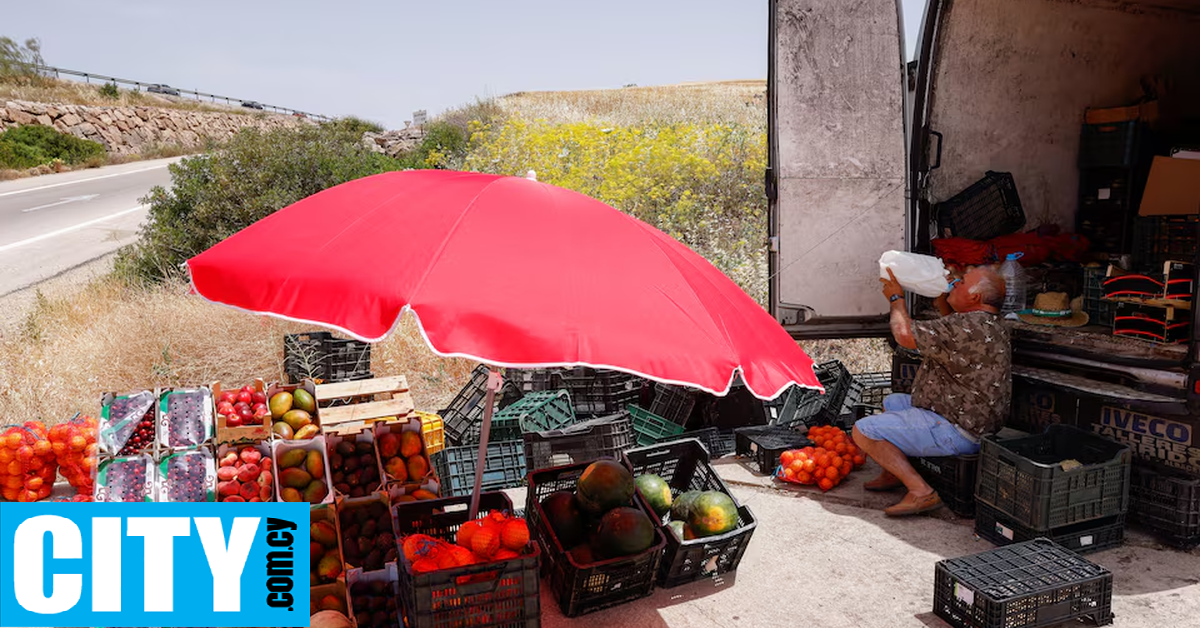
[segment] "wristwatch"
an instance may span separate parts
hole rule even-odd
[[[898,300],[902,299],[905,297],[902,295],[891,295],[889,298],[889,302],[893,302],[893,303]]]

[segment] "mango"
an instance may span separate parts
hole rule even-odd
[[[399,453],[401,445],[400,437],[395,432],[386,432],[380,436],[377,443],[380,455],[386,459],[394,457]]]
[[[423,489],[418,489],[412,493],[413,497],[418,500],[431,500],[438,499],[438,496],[430,491]]]
[[[303,492],[304,499],[311,504],[320,504],[327,496],[329,491],[327,485],[321,480],[313,480]]]
[[[308,452],[305,465],[307,472],[314,478],[325,478],[325,468],[324,459],[321,452],[313,450]]]
[[[389,459],[385,466],[385,470],[391,477],[394,481],[401,482],[407,481],[408,477],[408,473],[406,463],[403,458],[397,458]]]
[[[310,527],[310,538],[315,542],[320,544],[325,547],[335,547],[337,543],[337,537],[335,528],[329,521],[318,521],[312,523]]]
[[[340,558],[334,553],[328,553],[319,562],[317,568],[317,572],[319,579],[325,582],[334,582],[342,572],[342,566]]]
[[[279,468],[284,469],[300,466],[306,462],[308,451],[304,449],[293,449],[285,452],[279,456]]]
[[[316,403],[312,395],[306,390],[301,388],[295,390],[293,394],[293,400],[292,407],[306,412],[312,414],[316,412]]]
[[[294,430],[286,423],[280,421],[273,424],[272,429],[275,434],[284,440],[292,440],[294,435]]]
[[[286,391],[277,393],[269,399],[268,406],[273,419],[279,419],[292,409],[294,402],[292,394]]]
[[[425,477],[428,473],[429,469],[428,463],[423,456],[415,456],[407,459],[408,478],[415,481]]]
[[[293,467],[284,469],[279,473],[278,478],[283,486],[298,489],[303,489],[313,482],[312,476],[303,469]]]
[[[347,607],[344,599],[335,595],[327,594],[318,602],[318,609],[325,611],[336,611],[343,614],[347,614]]]
[[[285,502],[303,502],[303,497],[299,491],[294,488],[288,487],[281,489],[280,494],[281,500]]]
[[[422,450],[422,441],[420,435],[414,431],[403,431],[401,435],[400,453],[403,457],[408,458],[420,454]]]
[[[282,420],[291,426],[294,430],[298,431],[303,427],[312,423],[311,415],[307,412],[303,410],[294,409],[289,411],[282,416]]]
[[[309,424],[304,426],[295,432],[294,437],[297,440],[306,440],[311,439],[319,433],[319,427],[314,424]]]

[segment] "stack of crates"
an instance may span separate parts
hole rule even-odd
[[[1114,321],[1114,315],[1116,307],[1115,302],[1104,300],[1104,289],[1103,284],[1107,274],[1107,267],[1103,265],[1083,267],[1084,277],[1083,310],[1088,314],[1090,324],[1103,326],[1111,329]]]
[[[1076,427],[1058,424],[1049,426],[1043,434],[1003,440],[991,435],[982,438],[976,493],[976,533],[999,546],[1046,536],[1066,548],[1080,553],[1112,548],[1123,543],[1125,516],[1129,508],[1130,479],[1132,451],[1127,447]]]
[[[1150,146],[1146,128],[1140,119],[1082,125],[1078,162],[1080,176],[1078,209],[1076,215],[1076,232],[1088,238],[1092,251],[1115,256],[1132,252],[1133,227],[1148,172],[1151,153],[1146,150]]]

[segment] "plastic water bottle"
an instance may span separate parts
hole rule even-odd
[[[1027,294],[1027,276],[1018,260],[1023,256],[1023,252],[1009,254],[1000,269],[1000,274],[1004,279],[1006,287],[1005,297],[1001,313],[1007,317],[1025,309]]]

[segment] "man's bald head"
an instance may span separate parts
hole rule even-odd
[[[991,266],[977,266],[968,271],[947,297],[947,302],[957,312],[984,311],[998,313],[1003,305],[1006,293],[1005,279]]]

